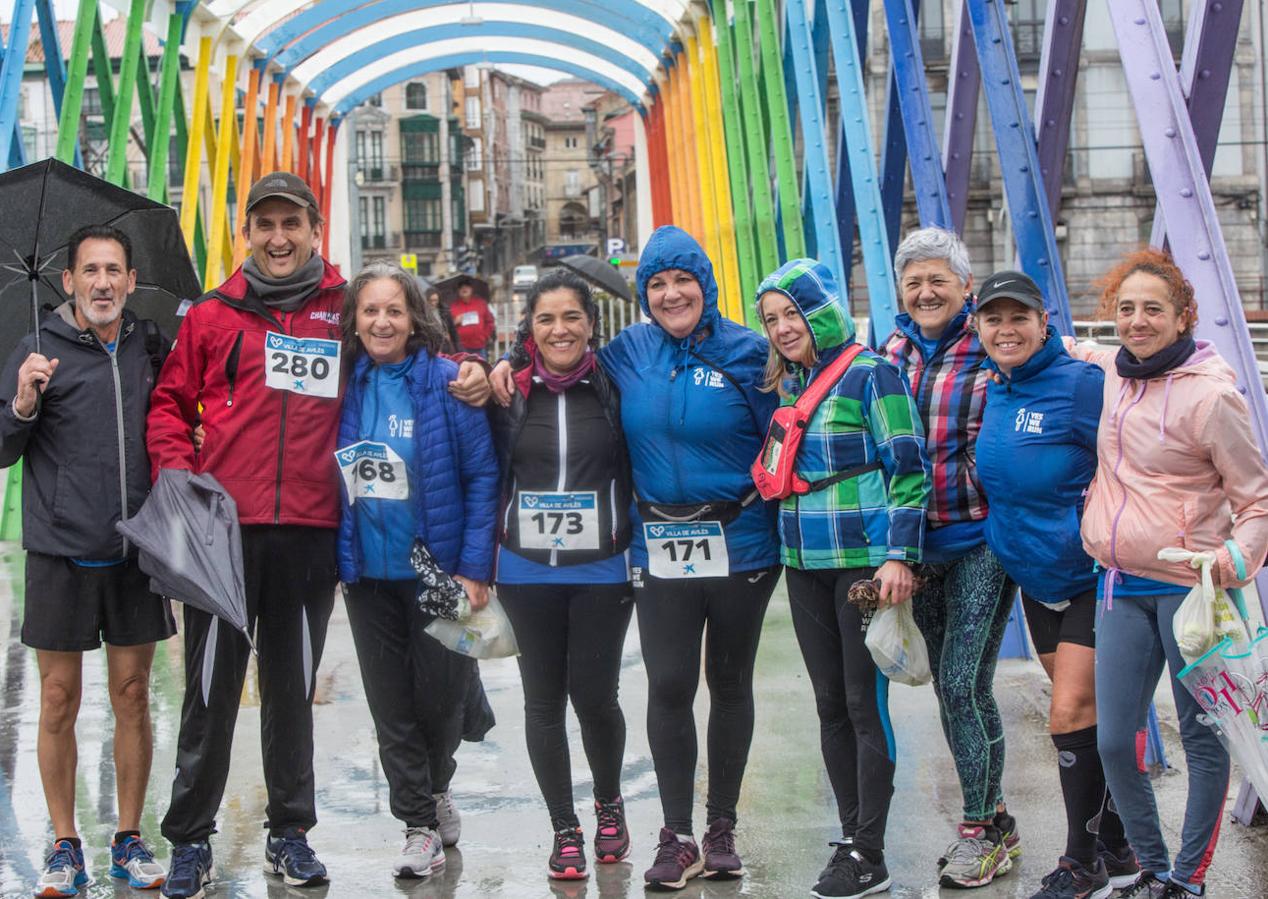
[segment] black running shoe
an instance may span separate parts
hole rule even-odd
[[[811,895],[820,899],[855,899],[888,890],[892,882],[883,859],[878,863],[871,863],[855,849],[852,841],[842,841],[828,844],[836,847],[834,854],[811,891]]]

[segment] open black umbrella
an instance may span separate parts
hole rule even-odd
[[[574,255],[560,259],[558,263],[576,273],[597,287],[614,296],[629,302],[633,299],[628,283],[618,270],[609,263],[589,255]]]
[[[492,299],[488,281],[477,277],[463,273],[459,273],[432,281],[431,287],[439,292],[443,301],[450,302],[456,298],[458,289],[463,283],[470,283],[475,294],[487,300]]]
[[[42,304],[58,305],[68,298],[61,288],[61,275],[66,266],[66,243],[78,228],[92,224],[108,224],[124,232],[132,241],[132,263],[137,272],[137,287],[126,304],[139,318],[155,320],[164,333],[173,337],[180,320],[176,315],[182,301],[196,299],[202,291],[181,233],[176,211],[111,183],[51,158],[0,174],[0,203],[5,211],[0,218],[0,360],[7,358],[25,333],[34,329]]]

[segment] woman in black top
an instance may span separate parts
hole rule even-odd
[[[530,291],[526,311],[527,349],[533,363],[516,373],[511,406],[495,410],[495,438],[502,474],[502,508],[496,591],[511,619],[521,651],[519,662],[525,695],[526,737],[531,763],[546,802],[555,836],[547,873],[558,880],[586,877],[584,839],[574,806],[564,712],[570,698],[577,716],[593,778],[597,828],[593,849],[600,864],[621,861],[630,851],[619,784],[625,739],[625,721],[617,699],[622,647],[633,607],[626,548],[629,543],[630,476],[616,388],[596,364],[592,343],[599,312],[586,283],[565,270],[545,274]]]

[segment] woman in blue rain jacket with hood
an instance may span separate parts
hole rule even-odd
[[[658,227],[643,249],[636,277],[639,302],[651,321],[627,326],[598,355],[601,364],[621,393],[621,419],[629,450],[637,504],[632,523],[631,561],[641,646],[649,680],[648,732],[665,819],[654,862],[644,877],[649,888],[676,889],[698,874],[719,880],[744,873],[734,842],[737,803],[753,730],[753,668],[765,609],[781,571],[774,506],[755,498],[749,467],[757,456],[779,397],[760,391],[769,346],[762,336],[721,316],[712,264],[699,244],[679,227]],[[711,703],[708,731],[707,831],[698,847],[691,827],[698,742],[692,705],[698,687],[702,641]]]

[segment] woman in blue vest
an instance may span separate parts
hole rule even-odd
[[[1098,421],[1101,413],[1104,379],[1102,369],[1070,357],[1048,321],[1039,287],[1024,273],[1002,270],[982,283],[974,323],[997,380],[988,385],[984,416],[977,442],[978,473],[992,510],[986,520],[986,540],[1012,580],[1020,586],[1029,630],[1039,658],[1053,682],[1049,726],[1056,751],[1067,820],[1066,846],[1056,869],[1045,877],[1034,899],[1069,899],[1108,896],[1112,889],[1131,886],[1140,870],[1125,837],[1121,820],[1110,804],[1097,744],[1094,632],[1097,574],[1079,536],[1085,491],[1096,470]]]
[[[458,370],[454,363],[436,357],[444,341],[443,327],[426,306],[416,279],[394,266],[374,262],[349,283],[342,315],[345,359],[353,364],[345,392],[336,457],[344,480],[343,511],[338,538],[339,574],[346,587],[346,605],[367,699],[375,725],[392,814],[405,824],[406,841],[392,871],[397,877],[425,877],[444,867],[436,794],[445,794],[454,768],[452,756],[461,738],[463,709],[473,665],[443,647],[423,630],[432,619],[420,610],[417,597],[418,577],[410,558],[418,544],[465,589],[473,610],[487,605],[498,497],[498,470],[486,414],[451,397],[447,386]]]
[[[769,344],[761,335],[721,316],[712,264],[699,244],[677,226],[657,228],[643,249],[636,275],[638,299],[649,321],[628,326],[598,353],[599,362],[622,394],[621,419],[630,457],[637,503],[630,550],[641,648],[649,680],[648,733],[665,818],[653,865],[643,875],[649,889],[677,890],[697,875],[723,880],[744,874],[735,844],[736,808],[754,727],[753,671],[764,613],[781,571],[773,505],[757,500],[748,469],[759,452],[777,397],[761,391]],[[706,830],[699,846],[693,835],[693,807],[698,743],[692,704],[699,686],[701,649],[710,696]],[[509,402],[509,362],[495,368],[491,381],[500,401]]]
[[[512,622],[520,650],[518,660],[524,692],[526,741],[532,766],[550,815],[554,839],[547,872],[553,879],[581,879],[587,875],[582,829],[575,810],[565,714],[570,699],[576,712],[593,781],[596,822],[594,849],[598,863],[617,863],[628,855],[630,843],[619,785],[627,726],[617,698],[624,639],[633,610],[627,549],[630,539],[630,471],[620,419],[620,395],[597,362],[592,346],[599,313],[587,282],[563,268],[548,272],[534,284],[527,298],[525,322],[530,336],[524,343],[532,364],[515,373],[511,406],[494,410],[494,428],[502,478],[502,506],[497,568],[497,593]]]

